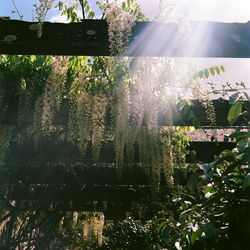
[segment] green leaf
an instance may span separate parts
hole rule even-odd
[[[87,17],[87,19],[93,19],[95,15],[94,11],[90,11]]]
[[[23,90],[26,89],[26,82],[24,78],[22,78],[20,83],[21,87]]]
[[[59,11],[61,11],[63,8],[63,4],[60,0],[58,4]]]
[[[232,125],[235,123],[239,116],[242,111],[242,103],[238,102],[236,102],[230,109],[228,114],[227,119],[231,126]]]
[[[30,58],[32,64],[36,59],[36,56],[35,55],[31,55]]]
[[[237,147],[240,153],[242,151],[247,147],[248,143],[248,137],[246,142],[245,140],[244,140],[240,142],[237,144]]]
[[[235,138],[239,139],[246,138],[248,139],[250,136],[250,132],[247,132],[237,131],[235,132],[231,134],[230,134],[229,138]]]
[[[205,190],[205,193],[214,193],[216,191],[214,187],[215,186],[207,186]]]
[[[124,2],[122,2],[122,8],[124,11],[126,7],[126,3]]]
[[[215,66],[216,73],[220,75],[221,71],[220,73],[220,68],[217,66]]]
[[[157,229],[158,231],[162,229],[160,228],[162,228],[168,223],[165,221],[163,221],[159,226]]]
[[[236,94],[231,95],[229,99],[229,104],[233,105],[234,104],[237,102],[240,96],[240,94],[238,93],[234,93]]]
[[[191,238],[191,243],[194,244],[196,240],[200,237],[203,231],[199,228],[199,229],[192,233]]]
[[[178,100],[177,106],[178,105],[180,111],[184,109],[183,108],[187,105],[188,105],[186,102],[186,100]]]
[[[244,110],[246,111],[243,111],[241,114],[240,112],[240,116],[248,116],[248,111]]]
[[[198,74],[199,77],[202,78],[204,77],[204,75],[203,71],[199,71]]]
[[[247,99],[249,102],[250,100],[250,99],[249,95],[245,92],[243,92],[243,93]]]
[[[67,9],[67,20],[71,19],[72,15],[73,8],[71,7]]]
[[[127,0],[127,5],[129,9],[131,6],[131,0]]]
[[[220,68],[222,72],[225,72],[225,69],[223,65],[220,65]]]
[[[226,92],[234,92],[238,90],[235,88],[231,88],[226,90],[228,91]]]
[[[209,78],[209,70],[207,69],[205,69],[204,72],[206,78]]]
[[[76,22],[77,20],[77,13],[75,12],[73,12],[71,16],[71,22]]]
[[[243,189],[245,189],[250,186],[250,173],[248,173],[245,177],[243,183]]]
[[[90,9],[90,6],[88,4],[85,9],[85,12],[88,13]]]
[[[212,75],[214,76],[215,74],[214,66],[213,68],[212,66],[209,70]]]

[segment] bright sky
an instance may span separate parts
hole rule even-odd
[[[178,0],[163,0],[163,1],[173,5],[178,13],[182,14],[186,16],[188,20],[201,21],[234,22],[246,22],[250,21],[250,0]],[[249,72],[250,66],[250,59],[242,59],[220,58],[193,58],[192,61],[195,66],[199,69],[203,69],[212,65],[225,65],[226,73],[216,77],[212,77],[208,80],[215,82],[219,86],[224,83],[228,82],[232,83],[239,82],[244,82],[248,88],[250,88],[250,76]],[[144,12],[149,18],[153,18],[157,13],[159,2],[159,0],[137,0],[138,4],[139,2],[143,8]],[[250,95],[250,91],[249,89],[247,91]]]
[[[250,20],[250,1],[248,0],[185,0],[162,0],[165,2],[176,7],[180,13],[186,14],[190,20],[206,20],[210,21],[233,22],[246,22]],[[38,0],[14,0],[15,4],[22,15],[24,15],[24,20],[31,21],[33,13],[33,4],[39,2]],[[140,3],[146,15],[152,18],[156,15],[158,8],[159,0],[137,0],[138,3]],[[18,15],[10,13],[15,9],[13,5],[12,0],[0,0],[0,16],[10,16],[14,19],[18,19]],[[49,20],[52,16],[58,13],[54,10],[48,14]],[[94,8],[96,0],[89,0],[90,3]]]
[[[250,0],[172,0],[163,0],[163,2],[173,5],[178,13],[186,16],[188,20],[203,20],[225,22],[246,22],[250,21]],[[192,60],[197,67],[198,68],[203,68],[212,65],[218,65],[223,64],[226,69],[226,73],[221,76],[211,79],[218,83],[242,81],[250,88],[250,74],[248,73],[250,68],[250,59],[234,59],[216,58],[218,59],[210,58],[197,58]],[[35,13],[34,12],[33,4],[39,2],[38,0],[14,0],[15,3],[19,11],[26,21],[30,21],[34,20]],[[153,18],[157,14],[159,2],[159,0],[137,0],[141,5],[144,12],[149,18]],[[12,14],[15,9],[11,0],[0,0],[0,16],[11,16],[12,19],[20,19],[16,13]],[[57,22],[59,21],[64,22],[63,18],[59,15],[57,10],[53,9],[48,13],[47,20]],[[89,0],[89,2],[96,11],[95,4],[96,0]]]
[[[204,20],[208,21],[229,22],[248,22],[250,19],[250,0],[190,0],[162,0],[168,4],[175,6],[178,11],[183,14],[187,15],[188,19],[193,20]],[[157,12],[157,7],[159,4],[159,0],[136,0],[144,7],[144,11],[147,16],[153,17]]]

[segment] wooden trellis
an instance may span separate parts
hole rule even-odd
[[[18,179],[10,179],[12,190],[9,198],[13,200],[23,200],[25,208],[32,201],[46,198],[50,202],[56,201],[73,202],[73,204],[69,205],[69,209],[104,210],[102,206],[88,206],[86,202],[91,201],[121,201],[130,202],[140,199],[140,186],[144,185],[149,189],[150,182],[140,166],[136,163],[133,169],[125,167],[118,176],[117,171],[111,167],[114,160],[114,152],[112,144],[102,145],[101,156],[103,166],[91,167],[91,158],[87,159],[79,156],[72,145],[61,145],[60,150],[55,151],[48,147],[43,153],[27,147],[23,155],[28,158],[38,154],[46,161],[62,161],[67,159],[72,166],[75,175],[69,175],[66,169],[56,164],[48,167],[42,166],[29,166],[29,164],[18,162],[20,169],[26,169],[25,173],[29,172],[30,176],[22,176],[22,170]],[[250,23],[235,23],[195,22],[191,23],[191,29],[187,37],[180,33],[177,25],[152,22],[139,22],[133,29],[128,56],[158,56],[181,57],[217,57],[250,58]],[[37,23],[26,22],[11,20],[0,20],[0,53],[5,54],[87,55],[92,56],[109,56],[108,28],[105,20],[86,20],[81,23],[62,24],[45,22],[43,26],[43,34],[41,38],[37,38]],[[189,147],[190,151],[195,151],[196,159],[202,162],[209,162],[224,149],[232,149],[235,144],[224,142],[192,142]],[[230,106],[228,101],[213,101],[216,112],[216,125],[225,127],[229,126],[226,118]],[[194,100],[189,108],[199,120],[200,126],[209,126],[210,122],[206,118],[201,104]],[[174,114],[173,123],[177,126],[188,126],[193,125],[193,121],[182,112]],[[17,119],[15,112],[18,106],[14,103],[8,107],[9,116],[4,120],[5,124],[17,124]],[[55,123],[60,124],[66,123],[65,117],[57,116]],[[77,167],[71,162],[84,161],[86,166]],[[165,125],[163,117],[163,113],[159,120],[160,127]],[[187,155],[187,163],[195,160],[192,155]],[[28,117],[26,123],[33,123],[33,117]],[[194,40],[197,46],[193,46]],[[249,108],[249,102],[245,106]]]
[[[173,115],[172,120],[173,118],[173,125],[176,126],[193,126],[193,125],[205,127],[206,126],[211,126],[211,121],[208,120],[205,112],[205,108],[202,105],[198,100],[191,100],[190,105],[186,104],[186,108],[181,110],[173,109],[172,111]],[[228,101],[222,99],[220,100],[213,100],[213,105],[216,112],[216,126],[226,127],[231,126],[227,120],[227,115],[230,108],[230,105]],[[10,124],[16,125],[18,122],[18,118],[17,114],[18,104],[15,99],[13,102],[9,104],[7,111],[9,115],[1,122],[4,124]],[[65,114],[56,114],[54,124],[61,125],[67,123],[67,116],[65,119]],[[160,110],[158,122],[159,126],[167,126],[166,119],[165,121],[166,114],[164,114],[164,110]],[[25,117],[25,122],[27,125],[34,122],[34,118],[32,114]],[[245,102],[243,106],[243,111],[248,110],[249,108],[249,103]],[[242,124],[243,118],[238,119],[235,124],[236,125]],[[193,117],[197,117],[195,122],[192,117],[187,113],[193,113]],[[248,118],[250,118],[250,114],[248,114]]]
[[[190,28],[181,33],[178,25],[153,22],[137,22],[133,30],[131,41],[131,46],[128,52],[129,56],[151,56],[190,57],[219,57],[246,58],[250,58],[250,22],[246,23],[229,23],[207,22],[191,22]],[[85,20],[81,23],[72,23],[66,24],[45,22],[43,25],[43,33],[40,39],[37,35],[37,23],[12,20],[0,20],[0,53],[5,54],[14,54],[77,55],[102,56],[106,56],[110,55],[108,38],[108,28],[105,20]]]

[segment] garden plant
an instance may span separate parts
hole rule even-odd
[[[210,83],[211,91],[229,100],[230,108],[227,118],[230,125],[234,127],[234,132],[224,138],[235,143],[234,150],[224,150],[210,163],[197,162],[190,164],[186,164],[187,146],[191,140],[185,133],[195,127],[176,127],[173,123],[173,113],[185,110],[192,118],[195,126],[199,126],[198,120],[189,108],[192,99],[199,99],[212,126],[216,126],[216,116],[212,101],[200,82],[201,79],[208,79],[210,75],[220,74],[225,71],[223,66],[213,66],[197,72],[192,69],[187,60],[180,58],[164,58],[124,57],[129,45],[129,39],[136,21],[143,21],[147,20],[140,7],[134,0],[128,0],[120,5],[116,2],[97,3],[108,25],[108,29],[111,57],[68,56],[0,55],[0,233],[0,249],[215,249],[246,249],[250,232],[250,175],[249,170],[250,152],[248,111],[249,107],[249,99],[244,83],[237,83],[234,88],[229,84],[225,85],[222,90],[216,90],[215,85]],[[138,162],[150,183],[150,191],[143,194],[143,188],[140,202],[132,205],[130,216],[124,220],[106,221],[102,213],[94,212],[74,211],[55,200],[55,194],[51,193],[51,197],[42,197],[32,202],[17,197],[20,191],[30,193],[35,188],[49,188],[49,185],[41,184],[46,173],[34,185],[29,178],[31,169],[59,166],[74,178],[69,189],[82,188],[75,166],[114,167],[119,178],[124,168],[133,169]],[[76,10],[81,7],[83,19],[93,19],[96,15],[87,0],[72,0],[70,6],[60,1],[56,5],[61,13],[71,22],[82,22]],[[35,7],[38,25],[37,32],[38,37],[43,36],[43,24],[47,13],[55,1],[43,0]],[[100,160],[102,147],[110,142],[113,146],[115,160],[111,163],[104,163]],[[177,168],[186,173],[186,185],[179,185],[175,171]],[[89,161],[74,161],[66,151]],[[162,8],[157,18],[161,21],[166,14]],[[179,22],[180,32],[187,32],[184,24]],[[166,126],[159,126],[158,122],[161,114]],[[242,124],[235,126],[239,118]],[[160,186],[164,182],[165,189]]]

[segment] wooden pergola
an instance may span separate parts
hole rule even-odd
[[[24,154],[27,159],[32,155],[41,154],[45,160],[58,160],[67,159],[77,175],[72,176],[67,174],[67,170],[56,164],[52,166],[31,166],[25,163],[20,163],[20,169],[27,168],[30,173],[29,177],[20,175],[20,179],[10,179],[13,184],[12,200],[24,200],[24,207],[32,201],[46,198],[51,202],[56,200],[70,202],[69,209],[97,210],[103,211],[102,207],[87,205],[87,201],[117,201],[129,202],[140,199],[141,185],[145,189],[149,188],[150,182],[137,161],[133,169],[124,168],[119,175],[114,167],[110,167],[114,161],[113,143],[102,145],[101,156],[102,166],[92,167],[91,158],[87,159],[78,155],[72,145],[65,145],[56,150],[47,146],[45,152],[39,152],[27,146]],[[250,22],[245,23],[192,22],[190,27],[190,31],[187,37],[180,33],[177,24],[172,24],[149,22],[137,22],[133,30],[130,45],[127,56],[207,57],[250,58]],[[65,24],[44,22],[43,27],[43,33],[41,38],[37,38],[37,23],[0,19],[0,54],[16,54],[23,55],[27,54],[44,55],[66,55],[109,56],[108,26],[105,20],[85,20],[81,23],[75,23]],[[191,155],[187,156],[187,162],[199,161],[205,163],[210,161],[224,149],[232,149],[236,144],[228,142],[192,142],[189,147],[190,151],[195,151],[196,160]],[[217,101],[213,102],[216,112],[216,126],[228,127],[227,114],[230,106],[227,100]],[[204,109],[198,101],[194,100],[190,108],[199,119],[200,126],[209,126],[210,124],[204,113]],[[192,120],[183,113],[179,113],[174,116],[174,126],[190,126],[194,125]],[[7,124],[17,124],[15,113],[17,107],[14,102],[8,109],[10,116],[3,121]],[[87,164],[80,168],[71,163],[79,161]],[[65,122],[62,117],[58,117],[56,123],[61,124]],[[159,126],[167,125],[159,119]],[[26,123],[34,122],[32,117]],[[246,103],[247,111],[250,103]],[[128,208],[123,204],[123,210]],[[198,46],[193,46],[194,41]],[[19,184],[20,182],[29,184]],[[162,184],[164,189],[164,181]]]
[[[246,23],[229,23],[207,22],[192,22],[188,28],[181,33],[178,25],[174,24],[151,22],[137,22],[133,29],[128,56],[142,56],[195,57],[216,57],[239,58],[250,58],[250,22]],[[0,53],[5,54],[70,55],[109,56],[108,26],[106,20],[85,20],[81,23],[72,23],[66,24],[45,22],[43,25],[43,33],[41,38],[37,37],[38,23],[13,20],[0,20]]]

